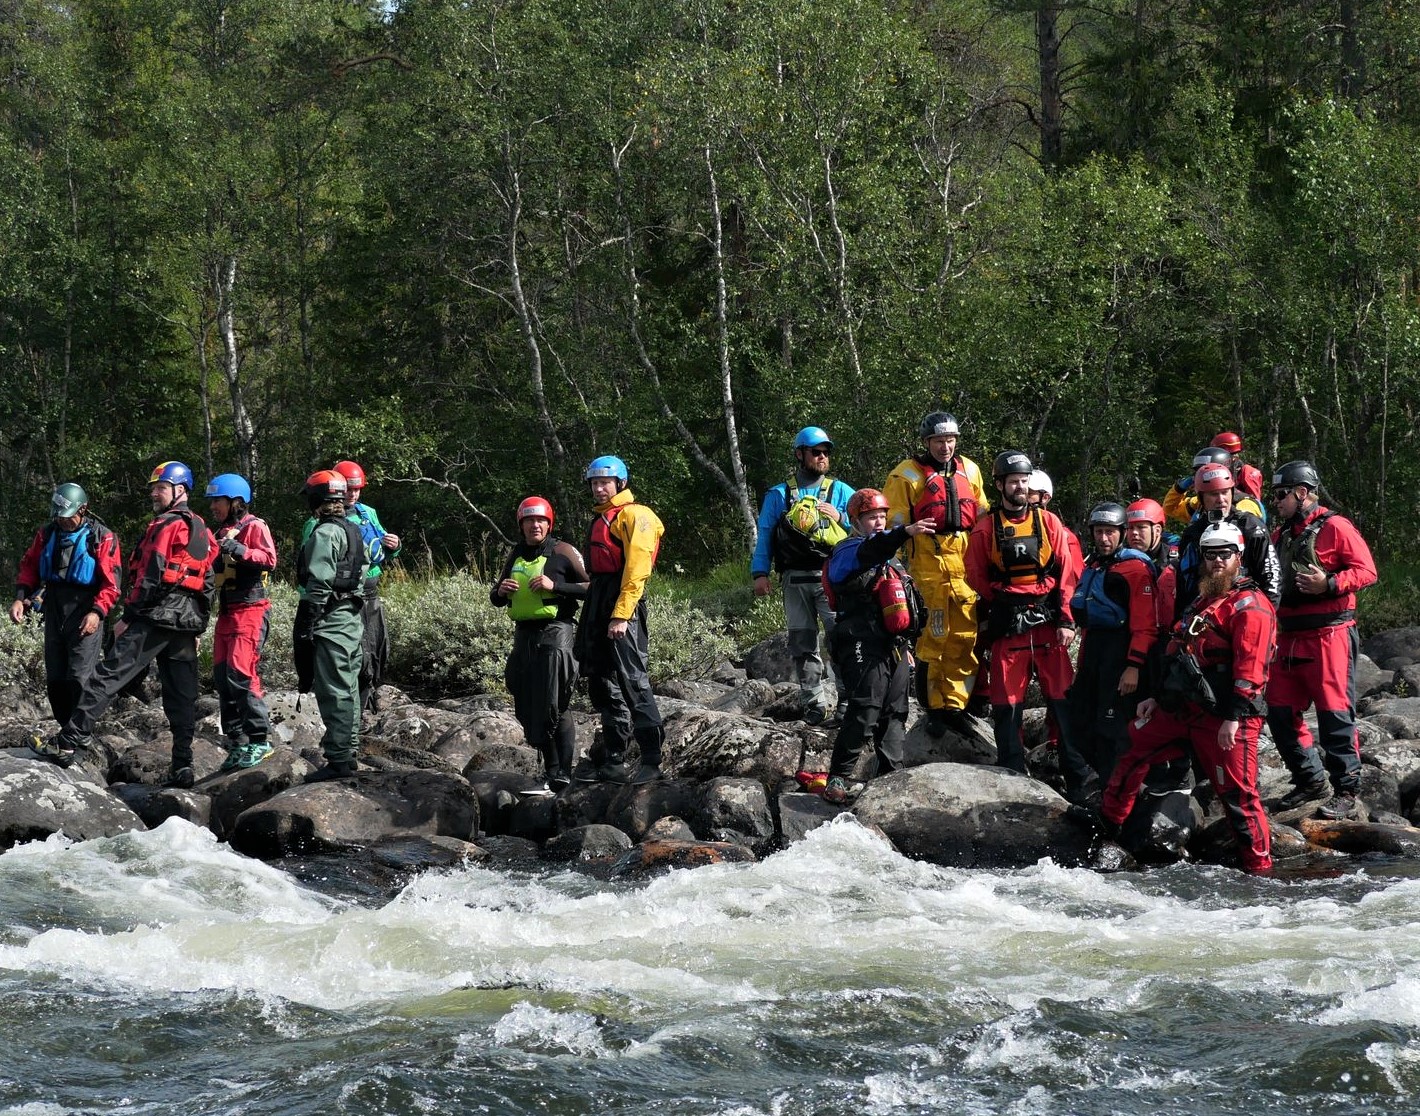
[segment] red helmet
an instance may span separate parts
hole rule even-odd
[[[1213,493],[1232,490],[1235,486],[1231,470],[1227,467],[1215,465],[1205,465],[1196,470],[1193,488],[1196,493]]]
[[[305,481],[304,492],[313,507],[335,499],[344,499],[348,486],[344,476],[333,470],[320,470],[310,475]]]
[[[517,520],[519,525],[523,519],[531,517],[547,518],[550,530],[555,521],[555,515],[551,504],[545,499],[539,496],[532,496],[523,500],[517,508]]]
[[[887,510],[890,506],[882,491],[872,488],[864,488],[856,491],[849,499],[847,507],[847,512],[850,519],[855,520],[864,513],[875,510]]]
[[[1142,498],[1128,505],[1125,512],[1126,516],[1126,523],[1131,523],[1143,521],[1159,526],[1163,526],[1165,522],[1165,514],[1163,508],[1157,501],[1147,498]]]
[[[1243,449],[1243,443],[1241,437],[1235,432],[1222,432],[1213,438],[1210,445],[1214,447],[1225,449],[1230,453],[1240,453]]]
[[[361,489],[366,486],[366,476],[364,470],[358,463],[348,460],[342,460],[335,464],[334,471],[339,474],[346,480],[348,487],[352,488]]]

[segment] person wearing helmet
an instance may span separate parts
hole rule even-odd
[[[1202,448],[1194,457],[1190,472],[1175,484],[1164,497],[1163,508],[1167,520],[1187,525],[1199,512],[1200,504],[1199,495],[1193,490],[1197,469],[1210,465],[1226,466],[1234,476],[1233,502],[1239,510],[1248,512],[1266,522],[1266,509],[1260,500],[1237,487],[1237,475],[1233,468],[1232,457],[1227,450],[1215,445]]]
[[[849,703],[834,744],[824,799],[842,805],[863,788],[852,781],[864,745],[871,736],[875,754],[869,778],[882,771],[901,768],[912,664],[910,643],[915,634],[910,623],[888,623],[883,590],[902,589],[889,595],[887,609],[910,608],[918,602],[910,578],[893,556],[910,539],[931,535],[936,520],[930,517],[888,529],[889,501],[879,489],[863,488],[853,494],[846,508],[855,533],[836,545],[821,575],[836,609],[836,622],[831,635],[832,653],[842,672]]]
[[[1148,556],[1157,572],[1154,595],[1158,630],[1165,638],[1173,619],[1176,588],[1177,540],[1168,535],[1165,529],[1166,517],[1164,509],[1158,502],[1148,498],[1141,498],[1130,503],[1125,510],[1125,545]]]
[[[382,683],[390,655],[390,644],[383,606],[379,596],[379,583],[385,569],[402,548],[401,539],[384,528],[374,507],[360,500],[367,486],[367,476],[361,465],[352,460],[340,460],[332,468],[346,481],[347,516],[360,527],[369,563],[369,570],[364,588],[364,646],[360,687],[362,710],[372,709],[376,691]],[[316,518],[310,517],[304,525],[301,540],[302,546],[316,524]]]
[[[1032,471],[1029,481],[1028,503],[1031,508],[1049,509],[1053,499],[1053,480],[1044,470],[1038,468]],[[1060,741],[1060,726],[1055,711],[1048,708],[1046,712],[1045,727],[1046,740],[1049,748],[1058,752]],[[985,702],[985,713],[989,715],[990,705],[986,700],[988,687],[989,662],[986,656],[980,656],[981,662],[977,685],[972,692]],[[1067,532],[1066,538],[1078,567],[1084,568],[1084,551],[1076,532],[1066,523]]]
[[[1087,518],[1092,547],[1070,605],[1081,635],[1073,683],[1069,692],[1070,720],[1077,747],[1101,784],[1109,778],[1117,760],[1128,746],[1128,724],[1139,700],[1141,680],[1147,685],[1147,660],[1159,633],[1154,597],[1155,567],[1147,553],[1125,546],[1127,510],[1115,502],[1096,504]]]
[[[1259,508],[1263,508],[1264,494],[1264,477],[1260,470],[1244,461],[1243,456],[1244,447],[1242,439],[1237,433],[1226,431],[1218,434],[1211,440],[1210,445],[1225,451],[1229,454],[1228,464],[1233,473],[1240,494],[1238,502],[1241,503],[1241,497],[1244,493],[1253,500]]]
[[[586,595],[589,580],[581,554],[572,545],[552,535],[556,515],[550,503],[538,495],[522,500],[516,514],[521,541],[512,549],[489,596],[494,607],[507,608],[515,625],[514,640],[505,673],[505,683],[514,701],[514,710],[528,744],[541,754],[547,782],[534,793],[551,794],[569,786],[575,750],[574,725],[567,712],[577,682],[577,663],[574,651],[574,622],[579,601]]]
[[[603,729],[599,751],[589,752],[577,776],[584,781],[643,784],[664,778],[660,767],[664,738],[662,718],[648,676],[648,639],[644,590],[657,558],[664,527],[653,511],[635,501],[624,460],[606,454],[591,461],[584,474],[594,511],[585,549],[590,583],[577,631],[578,658]],[[633,741],[639,746],[640,764],[634,769],[627,764],[626,753]]]
[[[1059,721],[1061,766],[1068,796],[1075,800],[1085,794],[1088,768],[1073,741],[1065,698],[1072,679],[1068,647],[1076,631],[1069,605],[1081,572],[1064,525],[1053,512],[1029,505],[1029,480],[1034,468],[1028,455],[1018,450],[1000,453],[993,464],[993,478],[999,497],[998,507],[975,523],[966,554],[966,577],[986,611],[982,637],[990,657],[989,686],[999,765],[1024,773],[1027,769],[1021,731],[1023,704],[1032,669],[1036,672],[1048,705]]]
[[[59,485],[51,496],[49,522],[38,530],[20,560],[15,597],[8,612],[13,623],[20,624],[38,594],[43,593],[44,657],[47,696],[53,716],[61,726],[69,719],[101,657],[103,622],[119,599],[120,551],[117,536],[90,511],[88,497],[82,487],[72,482]]]
[[[823,427],[808,426],[797,432],[792,445],[796,468],[787,480],[768,489],[760,509],[756,542],[750,565],[755,597],[767,596],[771,591],[770,567],[780,573],[790,654],[793,661],[806,722],[821,724],[836,707],[843,707],[832,669],[819,653],[819,625],[831,636],[834,616],[825,601],[820,571],[837,543],[846,537],[847,503],[853,491],[847,484],[828,475],[833,444]]]
[[[277,550],[267,523],[249,512],[252,490],[244,476],[227,473],[209,480],[205,492],[216,527],[218,554],[214,567],[218,609],[212,648],[213,677],[228,754],[220,770],[228,771],[256,766],[271,755],[268,712],[258,668],[269,629],[269,579],[277,563]]]
[[[1243,566],[1248,575],[1269,598],[1275,607],[1281,592],[1280,567],[1265,524],[1257,516],[1233,506],[1234,480],[1229,467],[1216,465],[1203,465],[1196,470],[1193,488],[1200,502],[1199,513],[1180,538],[1174,619],[1179,619],[1197,594],[1198,580],[1202,572],[1199,541],[1204,530],[1214,523],[1227,522],[1237,526],[1244,536]]]
[[[1210,523],[1200,534],[1199,545],[1205,570],[1199,580],[1199,591],[1174,627],[1165,654],[1165,670],[1152,695],[1140,703],[1136,720],[1130,724],[1130,747],[1118,763],[1105,791],[1100,811],[1107,826],[1116,830],[1130,815],[1150,766],[1170,763],[1192,752],[1208,775],[1234,834],[1244,870],[1254,873],[1270,870],[1270,824],[1258,791],[1258,747],[1269,668],[1276,645],[1277,616],[1268,598],[1247,574],[1243,559],[1246,543],[1244,532],[1230,521]]]
[[[347,516],[347,481],[335,470],[321,470],[308,476],[303,491],[317,523],[304,542],[297,561],[297,582],[303,598],[294,634],[301,691],[314,690],[325,731],[320,744],[326,763],[305,777],[307,784],[352,776],[357,773],[361,724],[360,684],[363,637],[364,586],[369,572],[366,545],[359,526]]]
[[[966,709],[978,674],[976,594],[966,580],[965,561],[968,537],[980,514],[989,508],[978,465],[958,452],[959,424],[953,414],[937,411],[925,415],[918,428],[924,449],[896,465],[882,488],[889,502],[889,528],[930,519],[935,525],[934,532],[907,539],[904,550],[905,562],[926,605],[928,620],[915,645],[918,701],[927,712],[926,731],[939,738],[950,728],[958,732],[971,731]]]
[[[154,516],[128,563],[123,614],[114,631],[115,641],[59,733],[46,740],[36,739],[36,750],[42,757],[65,767],[74,762],[79,750],[86,750],[98,720],[125,686],[156,662],[162,693],[162,705],[173,736],[168,786],[192,787],[198,682],[198,639],[208,625],[217,543],[204,522],[187,506],[194,479],[190,468],[180,461],[165,461],[151,472],[148,491]]]
[[[1322,818],[1337,819],[1363,816],[1358,797],[1361,765],[1356,725],[1354,674],[1360,646],[1354,618],[1357,592],[1377,582],[1377,567],[1367,544],[1351,521],[1320,504],[1318,472],[1309,461],[1293,460],[1278,467],[1272,478],[1272,497],[1279,521],[1272,537],[1280,559],[1282,594],[1279,609],[1279,645],[1267,691],[1269,729],[1293,780],[1293,790],[1282,798],[1278,808],[1289,809],[1326,796],[1329,780],[1334,796],[1317,811]],[[1318,729],[1316,742],[1302,716],[1309,705],[1315,705]]]

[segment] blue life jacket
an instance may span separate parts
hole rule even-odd
[[[1128,622],[1128,610],[1108,594],[1105,587],[1106,576],[1112,566],[1125,559],[1136,559],[1145,562],[1153,575],[1157,575],[1155,564],[1144,552],[1126,547],[1116,552],[1107,565],[1086,565],[1071,601],[1071,609],[1077,624],[1090,629],[1116,629],[1125,627]]]
[[[43,584],[61,583],[91,588],[96,583],[98,567],[96,557],[98,543],[97,526],[86,518],[74,532],[60,532],[52,522],[46,526],[39,561],[39,577]]]

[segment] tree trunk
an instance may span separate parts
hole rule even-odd
[[[1052,171],[1058,168],[1062,155],[1063,107],[1059,54],[1058,5],[1053,3],[1042,3],[1036,11],[1036,29],[1040,94],[1040,106],[1039,121],[1041,162],[1046,169]]]
[[[231,398],[233,429],[239,469],[243,476],[250,478],[255,475],[257,463],[254,425],[246,405],[241,377],[241,358],[235,331],[234,293],[238,262],[234,253],[220,258],[214,269],[217,316],[216,323],[222,346],[222,370]]]

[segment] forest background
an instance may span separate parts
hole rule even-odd
[[[602,0],[0,0],[0,572],[10,575],[57,482],[80,480],[103,517],[130,540],[146,518],[145,480],[156,461],[186,459],[200,479],[231,470],[253,479],[257,507],[289,549],[306,511],[297,490],[309,471],[349,456],[363,463],[384,522],[406,539],[405,568],[489,570],[512,535],[515,504],[533,491],[554,499],[565,534],[578,539],[588,514],[580,471],[599,452],[626,458],[635,491],[667,521],[663,567],[744,571],[760,495],[788,473],[793,432],[814,422],[836,439],[835,474],[875,485],[916,442],[916,420],[938,406],[962,419],[962,450],[984,464],[1001,448],[1025,448],[1055,476],[1059,508],[1074,522],[1097,499],[1162,493],[1215,431],[1237,429],[1260,467],[1307,456],[1391,568],[1409,573],[1420,520],[1420,269],[1420,5],[1369,0],[1108,0],[1052,4],[1005,0]]]

